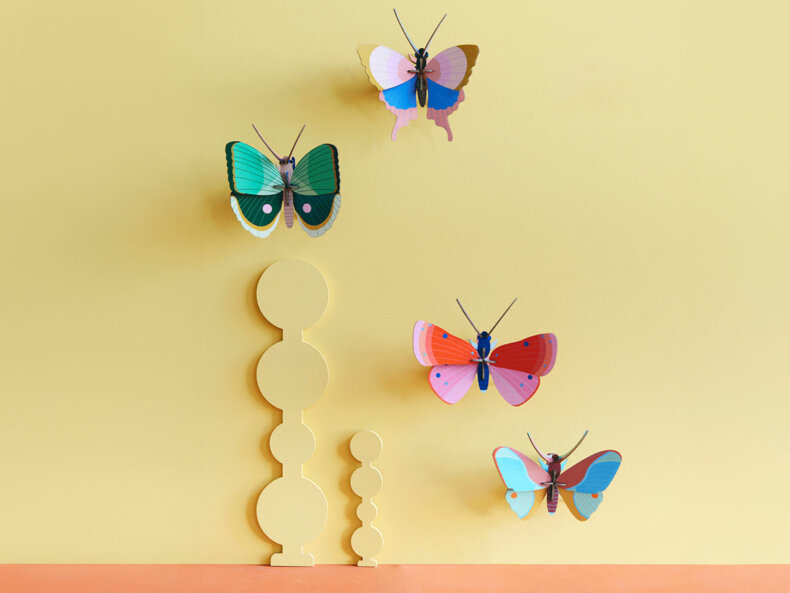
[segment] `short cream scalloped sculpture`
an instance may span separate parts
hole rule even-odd
[[[351,477],[351,488],[363,501],[358,505],[356,513],[363,525],[352,533],[351,542],[352,550],[362,558],[356,564],[361,567],[376,567],[378,563],[373,557],[380,551],[383,545],[383,537],[380,531],[372,525],[372,521],[377,517],[378,509],[371,499],[381,490],[383,483],[382,474],[371,463],[382,454],[383,445],[381,437],[375,432],[370,430],[364,430],[354,435],[351,440],[350,447],[352,455],[361,462],[361,466],[354,471]]]

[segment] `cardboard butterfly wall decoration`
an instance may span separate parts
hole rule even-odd
[[[452,404],[457,402],[468,392],[476,376],[480,391],[486,392],[491,376],[501,396],[513,406],[519,406],[528,401],[538,388],[541,376],[548,374],[556,363],[557,341],[555,334],[546,333],[533,336],[497,347],[496,342],[491,340],[491,334],[505,315],[515,303],[515,299],[489,331],[479,332],[457,299],[458,304],[475,331],[477,338],[468,342],[452,335],[438,326],[422,321],[416,323],[413,334],[413,346],[415,355],[420,364],[432,367],[429,374],[429,382],[435,394],[445,403]]]
[[[278,161],[277,167],[257,149],[242,142],[235,141],[226,144],[226,156],[232,208],[243,227],[256,237],[267,237],[277,225],[282,212],[288,228],[292,228],[295,214],[303,229],[312,237],[321,236],[331,227],[338,214],[341,202],[337,147],[330,144],[322,144],[311,150],[297,163],[293,156],[293,152],[305,126],[300,131],[288,156],[284,158],[276,154],[253,125],[257,134]]]
[[[429,59],[428,48],[435,34],[447,15],[443,17],[423,48],[417,48],[409,37],[395,10],[396,18],[414,53],[407,56],[385,46],[367,45],[359,46],[358,53],[371,83],[380,90],[379,98],[396,117],[391,139],[395,140],[399,129],[417,118],[417,101],[421,107],[427,106],[426,117],[445,129],[449,140],[453,138],[448,118],[465,98],[463,88],[468,81],[479,52],[478,45],[452,46]]]
[[[517,450],[507,447],[499,447],[494,450],[493,457],[499,474],[507,488],[506,499],[511,508],[519,518],[528,518],[539,506],[545,497],[547,501],[548,513],[555,514],[560,495],[575,518],[586,521],[598,507],[603,499],[603,492],[611,483],[622,461],[622,457],[617,451],[608,450],[595,453],[568,469],[564,469],[564,462],[575,450],[587,435],[586,430],[578,443],[567,453],[561,456],[554,453],[545,454],[540,451],[529,433],[528,437],[541,459],[540,465]]]

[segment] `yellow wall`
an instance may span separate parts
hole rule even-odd
[[[0,562],[262,562],[277,548],[256,529],[254,510],[257,494],[278,472],[266,442],[280,415],[257,394],[254,371],[259,355],[279,338],[256,309],[253,290],[262,270],[283,257],[305,258],[324,272],[332,291],[326,316],[305,336],[326,355],[331,386],[305,417],[320,445],[305,472],[324,488],[331,510],[326,530],[308,547],[323,564],[349,562],[353,512],[358,502],[347,485],[354,464],[346,445],[355,430],[373,427],[385,440],[379,526],[385,535],[382,563],[787,562],[788,429],[788,147],[790,88],[786,77],[790,5],[781,1],[621,2],[617,1],[398,3],[411,35],[423,40],[446,9],[450,14],[433,44],[478,43],[482,51],[462,105],[451,118],[455,142],[424,118],[403,129],[396,144],[388,140],[393,118],[378,100],[355,56],[359,42],[407,47],[386,3],[354,2],[77,2],[6,3],[0,31],[3,94],[0,100],[3,287],[0,296]],[[283,227],[263,241],[244,232],[229,207],[223,147],[231,139],[255,143],[251,120],[283,151],[304,121],[308,125],[296,155],[325,140],[340,147],[343,205],[334,228],[319,241]],[[491,390],[448,408],[434,396],[411,352],[411,325],[423,318],[465,336],[470,332],[453,299],[460,296],[481,325],[492,322],[514,295],[520,300],[498,330],[500,341],[548,330],[559,336],[558,362],[531,403],[513,410]],[[520,523],[508,508],[489,453],[498,444],[527,449],[526,429],[548,448],[565,449],[588,427],[592,432],[576,457],[604,448],[620,449],[625,462],[595,518],[580,525],[565,511]]]

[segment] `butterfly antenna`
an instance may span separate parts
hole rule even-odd
[[[429,45],[438,29],[448,15],[446,14],[445,14],[437,25],[427,42],[424,49],[427,51]]]
[[[291,150],[286,160],[286,161],[290,161],[291,158],[296,145],[302,133],[306,126],[304,123],[299,133],[296,138]]]
[[[412,41],[409,37],[405,29],[400,20],[396,9],[393,9],[393,11],[400,27],[402,30],[414,52],[417,52],[417,49]]]
[[[517,298],[515,298],[504,312],[497,321],[488,333],[491,334],[499,323],[503,319],[506,314],[515,303],[517,300]]]
[[[587,429],[584,434],[573,448],[560,458],[560,460],[563,460],[570,456],[578,447],[587,435],[589,431]]]
[[[474,329],[477,335],[481,335],[479,331],[475,326],[471,319],[466,312],[461,304],[459,299],[456,299],[457,302],[463,313]]]
[[[543,453],[537,446],[529,432],[527,432],[527,435],[529,440],[533,447],[541,458],[547,461],[551,461],[551,458]]]
[[[252,126],[256,132],[257,134],[264,144],[272,153],[277,159],[278,161],[282,162],[282,158],[270,147],[261,134],[253,122]]]

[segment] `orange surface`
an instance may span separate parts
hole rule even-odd
[[[524,591],[656,593],[690,591],[695,593],[762,592],[785,592],[790,590],[790,565],[418,565],[385,565],[372,569],[343,565],[324,565],[311,568],[287,568],[247,565],[0,565],[0,589],[3,593],[134,592],[156,593],[189,592],[255,593],[281,591],[292,593],[319,591],[323,593],[470,593]]]

